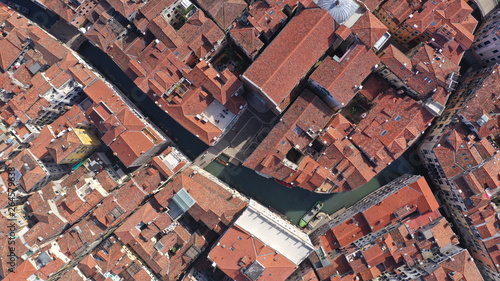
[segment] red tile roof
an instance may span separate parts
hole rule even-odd
[[[258,51],[265,45],[258,37],[260,33],[258,29],[252,26],[250,27],[242,27],[239,25],[235,25],[237,26],[230,30],[230,34],[235,41],[242,46],[245,51],[253,57],[257,55]]]
[[[206,0],[199,1],[200,6],[210,13],[210,14],[221,26],[221,27],[225,29],[230,27],[231,23],[240,15],[247,6],[247,4],[242,0],[224,0],[222,1]]]
[[[249,6],[248,13],[251,15],[247,18],[251,25],[257,29],[259,33],[263,33],[267,38],[271,38],[274,33],[279,29],[287,17],[283,11],[284,4],[282,7],[284,1],[266,1],[256,1],[251,5]]]
[[[270,101],[282,109],[288,105],[290,93],[293,89],[330,45],[333,41],[334,26],[333,19],[326,11],[318,8],[312,8],[310,9],[305,9],[295,16],[243,75],[245,80],[250,81],[254,86],[259,87],[264,94],[267,95]]]
[[[379,245],[375,245],[364,251],[362,253],[368,266],[374,267],[381,263],[385,260],[384,254],[382,250]]]
[[[5,281],[10,281],[27,280],[32,274],[36,272],[36,269],[31,260],[26,260],[16,267],[14,272],[6,274]]]
[[[336,29],[335,34],[343,40],[345,40],[351,35],[351,31],[350,28],[343,24]]]
[[[67,2],[59,0],[41,0],[42,3],[52,11],[59,15],[60,16],[65,20],[69,23],[74,16],[75,16],[76,12],[69,6]]]
[[[177,32],[177,33],[188,46],[191,51],[199,58],[205,57],[215,47],[217,42],[223,39],[224,34],[216,24],[205,16],[202,11],[198,9]]]
[[[368,223],[361,213],[358,213],[351,218],[341,223],[337,226],[332,229],[335,238],[338,243],[339,247],[343,247],[348,245],[353,242],[371,232],[370,227]]]
[[[85,92],[94,103],[98,104],[102,103],[112,112],[119,112],[125,105],[121,98],[113,91],[100,79],[98,79],[84,90]]]
[[[227,69],[222,72],[219,72],[208,63],[202,59],[190,72],[185,75],[188,80],[196,87],[200,87],[210,94],[222,104],[225,104],[232,95],[242,88],[242,82],[233,74]]]
[[[167,46],[169,48],[176,48],[181,46],[184,42],[182,38],[178,35],[176,31],[166,20],[163,15],[159,15],[151,21],[148,25],[148,29],[152,32],[154,36]]]
[[[380,170],[399,157],[419,136],[424,131],[434,118],[425,108],[414,100],[406,96],[398,95],[392,88],[384,93],[377,96],[373,102],[375,105],[364,119],[357,125],[357,129],[351,137],[353,142],[372,158],[374,162],[378,165],[377,169]]]
[[[137,131],[125,131],[118,136],[109,146],[117,155],[125,166],[129,166],[143,154],[155,146],[151,141],[143,132]]]
[[[51,128],[55,134],[57,134],[64,130],[66,130],[71,127],[77,128],[81,125],[90,124],[85,114],[82,110],[80,106],[76,105],[66,112],[58,118],[52,123],[50,124]]]
[[[47,150],[52,157],[58,164],[65,160],[66,158],[77,150],[82,146],[82,142],[74,131],[68,131],[62,136],[58,138],[53,142],[47,145]]]
[[[9,166],[14,168],[22,174],[20,181],[20,183],[25,190],[26,191],[30,191],[33,187],[47,176],[47,174],[40,166],[36,160],[31,154],[29,149],[25,149],[19,154],[14,158]]]
[[[106,0],[111,6],[123,16],[129,18],[127,17],[131,16],[135,11],[136,13],[143,4],[141,2],[137,2],[122,0]]]
[[[309,181],[320,165],[309,157],[305,157],[303,162],[299,163],[296,171],[282,164],[285,159],[288,152],[296,148],[301,151],[306,151],[312,140],[306,133],[311,127],[315,132],[324,128],[333,115],[333,111],[317,96],[308,90],[305,90],[298,98],[283,117],[283,121],[277,124],[269,134],[259,146],[245,162],[244,165],[250,168],[272,176],[281,180],[285,180],[289,182],[296,181],[299,186],[313,190],[317,187]]]
[[[263,275],[270,278],[277,281],[284,280],[294,272],[296,268],[295,264],[282,255],[277,252],[271,247],[263,244],[261,241],[234,224],[222,237],[218,243],[209,253],[209,259],[216,263],[217,267],[233,280],[242,281],[249,279],[242,272],[241,268],[244,267],[248,269],[254,262],[257,262],[265,268]]]
[[[412,212],[418,210],[421,215],[437,210],[439,206],[424,178],[422,176],[419,180],[401,189],[390,195],[379,204],[373,206],[362,213],[364,217],[370,226],[372,231],[375,232],[385,227],[398,218],[394,215],[402,208],[408,208]]]
[[[166,200],[170,200],[173,192],[177,192],[183,188],[191,195],[196,202],[187,212],[196,220],[201,221],[208,227],[215,230],[217,232],[221,231],[219,223],[229,225],[235,217],[247,204],[236,197],[235,199],[229,192],[201,174],[189,174],[192,170],[185,171],[177,175],[169,185],[163,189],[156,195],[156,199],[160,202],[167,204]]]
[[[149,21],[150,21],[160,13],[167,7],[174,3],[174,0],[160,0],[156,1],[149,1],[140,8],[140,13]]]
[[[482,277],[478,269],[471,258],[467,250],[464,250],[459,253],[453,256],[452,259],[448,259],[438,265],[443,268],[445,273],[450,274],[456,274],[458,273],[462,275],[462,279],[459,279],[465,281],[482,280]]]
[[[315,71],[310,78],[324,88],[335,98],[344,105],[347,105],[357,92],[356,86],[360,86],[362,83],[372,71],[375,65],[381,62],[372,50],[361,44],[352,47],[338,62],[328,56]]]
[[[375,43],[388,31],[387,27],[381,22],[370,12],[367,12],[351,27],[351,31],[358,36],[358,38],[368,46],[370,47],[374,47]]]
[[[2,51],[0,54],[0,67],[3,73],[4,72],[5,72],[8,67],[16,60],[21,53],[22,46],[17,46],[13,44],[9,41],[5,39],[1,39],[3,40],[0,40],[0,48]]]
[[[169,102],[164,99],[157,99],[157,103],[168,112],[168,114],[193,134],[198,136],[202,141],[208,144],[211,144],[215,142],[214,138],[221,136],[222,131],[210,122],[206,122],[201,119],[197,118],[196,114],[200,114],[213,102],[214,97],[206,93],[200,88],[194,88],[192,87],[183,94],[182,98],[176,94],[172,93],[173,98]]]

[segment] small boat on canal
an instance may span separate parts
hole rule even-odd
[[[16,3],[11,2],[7,2],[7,5],[14,10],[21,13],[26,15],[30,13],[30,10],[26,7],[20,5]]]
[[[218,157],[214,159],[215,161],[223,165],[227,166],[230,164],[225,160],[222,159]]]
[[[324,206],[323,202],[319,201],[302,217],[302,218],[299,223],[299,226],[303,228],[318,214],[323,207]]]
[[[293,184],[280,180],[276,179],[274,179],[276,182],[280,184],[289,188],[293,188]]]

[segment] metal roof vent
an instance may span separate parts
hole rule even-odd
[[[329,12],[337,23],[341,24],[350,18],[359,7],[359,4],[352,0],[319,0],[317,3],[318,6],[325,10]]]

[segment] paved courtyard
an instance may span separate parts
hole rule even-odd
[[[250,96],[247,109],[240,117],[233,127],[215,146],[211,147],[193,162],[203,168],[209,164],[215,158],[222,153],[230,157],[230,163],[238,165],[246,160],[257,147],[259,143],[263,140],[272,129],[278,120],[277,116],[269,110],[257,102],[252,102],[256,99]]]

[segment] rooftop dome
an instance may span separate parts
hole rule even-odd
[[[359,8],[359,4],[352,0],[319,0],[317,5],[323,9],[329,12],[337,23],[341,24],[347,20],[348,20],[351,15]]]

